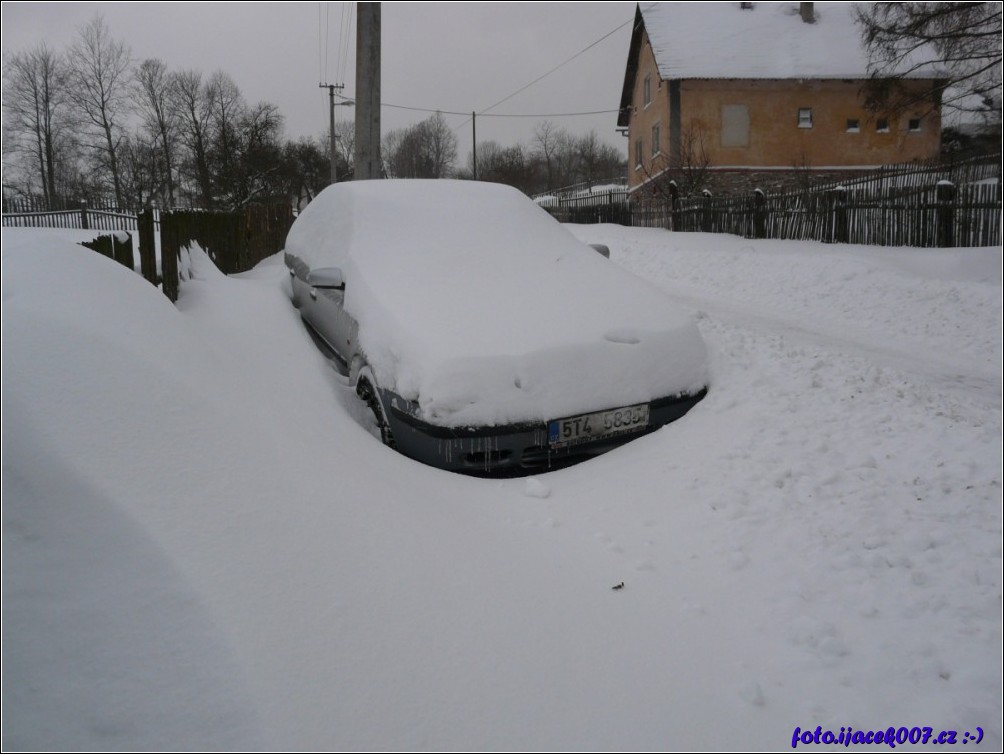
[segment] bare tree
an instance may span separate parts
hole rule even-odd
[[[478,143],[478,180],[501,183],[513,186],[527,194],[531,193],[536,179],[537,165],[528,154],[528,150],[521,143],[504,148],[496,142],[490,140]],[[473,153],[468,156],[468,173],[473,176]]]
[[[559,145],[559,137],[562,133],[562,129],[558,128],[550,121],[545,120],[537,124],[534,129],[534,149],[535,155],[542,164],[546,185],[544,190],[549,191],[558,187],[555,182],[556,176],[556,155]]]
[[[677,196],[694,196],[707,187],[711,173],[712,163],[704,144],[704,133],[699,127],[692,125],[682,131],[680,138],[679,164],[671,164],[665,151],[648,166],[644,166],[643,170],[648,180],[646,187],[650,195],[663,201],[669,201]]]
[[[201,205],[205,208],[212,208],[213,201],[209,155],[211,142],[212,106],[209,89],[203,85],[201,72],[190,70],[176,74],[173,78],[172,95],[172,107],[179,116],[179,135],[187,153],[187,168],[192,180],[196,186]]]
[[[434,167],[432,159],[427,150],[421,123],[407,128],[388,133],[383,143],[391,151],[382,151],[389,176],[397,178],[433,178]]]
[[[228,74],[222,71],[216,71],[209,79],[206,86],[210,107],[212,130],[212,139],[210,152],[213,177],[217,189],[236,179],[239,144],[238,126],[240,119],[246,115],[247,106],[238,86]]]
[[[338,180],[350,180],[354,172],[355,138],[355,129],[353,120],[336,121],[335,129],[337,169]],[[330,154],[329,143],[330,136],[326,134],[324,143],[326,154]]]
[[[31,50],[12,55],[4,67],[4,109],[8,112],[4,128],[12,133],[15,143],[24,140],[35,164],[35,174],[39,179],[43,195],[48,203],[56,197],[56,162],[57,142],[67,124],[68,75],[64,60],[46,47],[44,43]]]
[[[621,152],[608,144],[601,142],[596,132],[593,130],[576,140],[576,146],[578,154],[578,168],[580,179],[591,186],[599,180],[617,178],[622,171],[624,161]]]
[[[310,201],[329,184],[330,172],[330,151],[312,138],[303,138],[296,141],[287,142],[282,148],[282,179],[286,193],[290,196],[295,207],[299,209]]]
[[[172,105],[172,88],[176,80],[168,72],[163,60],[149,59],[142,62],[135,73],[138,109],[142,117],[145,130],[155,143],[163,168],[164,185],[166,192],[167,206],[172,207],[175,203],[175,186],[174,181],[177,135],[179,120],[179,113]]]
[[[425,120],[406,129],[388,133],[384,140],[382,148],[389,175],[401,178],[443,178],[448,176],[452,170],[457,156],[457,138],[441,114],[437,112]]]
[[[457,158],[457,151],[458,141],[456,135],[446,122],[442,114],[438,112],[423,122],[426,145],[432,159],[433,171],[433,177],[440,178],[447,177],[453,168]]]
[[[118,161],[123,193],[129,206],[141,207],[147,205],[164,181],[164,169],[163,158],[155,137],[140,132],[123,139],[118,149]]]
[[[116,201],[121,206],[125,205],[118,163],[118,150],[123,138],[123,132],[120,124],[127,114],[128,104],[128,70],[130,63],[130,52],[125,44],[110,37],[109,31],[101,16],[96,16],[93,20],[79,30],[78,39],[70,49],[68,57],[72,80],[71,98],[86,122],[93,128],[93,138],[90,145],[98,159],[100,165],[110,173]]]
[[[242,207],[254,201],[272,199],[286,191],[282,177],[282,146],[280,141],[283,125],[283,118],[276,106],[265,101],[249,108],[245,107],[239,116],[234,131],[236,140],[235,159],[228,182],[221,186],[222,192],[231,207]]]
[[[395,173],[395,162],[394,158],[400,148],[403,139],[407,129],[393,129],[383,134],[381,140],[381,152],[383,164],[383,173],[390,178],[397,177]]]
[[[555,161],[556,181],[560,185],[568,186],[577,181],[580,157],[578,139],[563,129],[559,129],[555,138],[556,148],[554,154]]]
[[[858,19],[870,57],[871,84],[867,92],[873,109],[903,110],[931,97],[929,92],[922,92],[909,85],[908,77],[926,69],[934,69],[936,75],[944,80],[940,93],[941,104],[950,109],[981,116],[985,121],[999,126],[1001,119],[1002,7],[999,2],[892,2],[869,4],[858,9]]]

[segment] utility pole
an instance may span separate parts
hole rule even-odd
[[[358,2],[357,8],[356,112],[355,125],[355,180],[380,178],[382,163],[380,152],[380,124],[381,4],[377,2]]]
[[[472,146],[473,168],[473,176],[474,180],[478,180],[477,152],[476,131],[476,112],[472,112]]]
[[[341,91],[345,85],[325,84],[321,83],[319,87],[328,89],[329,93],[329,140],[330,174],[329,185],[336,183],[337,179],[337,158],[335,124],[335,89]]]

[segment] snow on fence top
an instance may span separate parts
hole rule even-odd
[[[534,202],[545,209],[567,205],[582,206],[589,206],[606,204],[611,202],[622,203],[628,201],[629,188],[624,184],[605,184],[592,186],[578,186],[565,189],[560,189],[532,197]]]

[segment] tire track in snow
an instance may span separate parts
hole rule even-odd
[[[973,362],[971,358],[948,353],[924,350],[924,346],[902,342],[882,342],[876,337],[837,323],[796,321],[763,307],[723,303],[714,293],[689,286],[658,284],[681,304],[727,323],[787,337],[800,342],[869,359],[879,366],[888,367],[921,379],[931,387],[979,402],[988,409],[1001,410],[1002,375]]]

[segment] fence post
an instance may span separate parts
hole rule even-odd
[[[81,201],[80,205],[81,219],[81,229],[85,230],[89,230],[89,227],[87,211],[87,205],[86,201]]]
[[[702,190],[702,215],[701,228],[702,232],[712,232],[713,223],[712,220],[712,211],[711,207],[712,193],[707,189]]]
[[[765,197],[764,193],[760,188],[755,188],[753,198],[753,237],[756,239],[762,239],[766,237]]]
[[[173,212],[161,212],[161,219],[162,279],[163,291],[172,302],[177,302],[179,291],[178,268],[178,256],[179,252],[177,220]]]
[[[135,272],[135,263],[133,249],[132,235],[126,232],[126,242],[119,241],[117,237],[117,231],[111,231],[110,235],[114,259]]]
[[[137,229],[142,276],[155,286],[160,282],[156,262],[154,220],[153,210],[149,208],[137,215]]]
[[[837,243],[848,243],[849,237],[849,229],[848,216],[846,204],[847,200],[846,189],[842,186],[838,186],[833,191],[834,203],[833,201],[834,221],[834,241]]]
[[[956,193],[955,186],[949,181],[944,180],[938,182],[936,190],[937,206],[936,214],[937,238],[937,246],[941,248],[949,248],[955,246],[955,215],[954,200]]]
[[[675,180],[671,180],[668,185],[669,191],[670,206],[669,219],[667,230],[677,231],[680,226],[679,191],[678,186]]]

